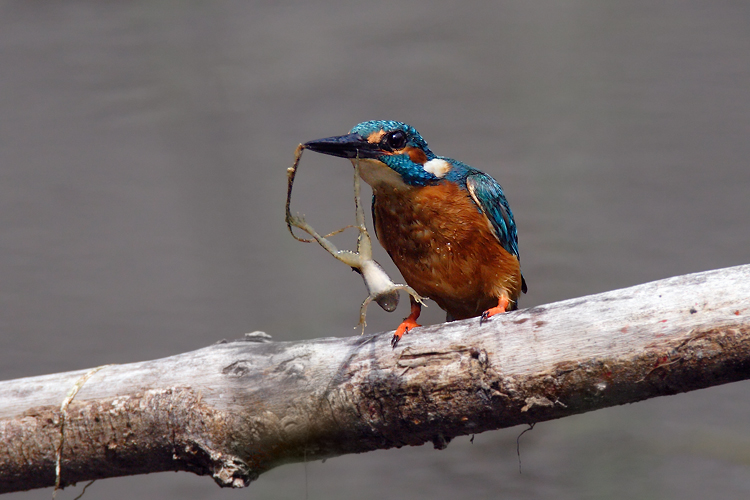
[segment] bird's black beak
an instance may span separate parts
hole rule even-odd
[[[317,152],[329,155],[346,158],[376,158],[385,154],[378,144],[373,144],[369,142],[359,134],[354,133],[348,135],[325,138],[311,141],[304,144],[304,148]]]

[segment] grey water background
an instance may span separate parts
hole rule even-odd
[[[260,2],[0,2],[0,380],[164,357],[262,329],[278,340],[353,335],[364,288],[360,279],[317,247],[293,241],[283,223],[286,172],[298,142],[344,133],[359,121],[384,118],[406,121],[421,131],[436,153],[457,158],[490,173],[501,182],[517,217],[523,268],[530,287],[521,308],[682,274],[750,262],[750,3],[725,1],[431,2],[305,1]],[[689,499],[750,497],[750,386],[747,381],[539,424],[521,438],[521,475],[515,443],[522,427],[458,438],[444,452],[427,445],[278,467],[242,491],[220,490],[210,478],[175,472],[98,481],[84,498],[336,498]],[[307,152],[302,159],[293,204],[318,230],[331,231],[353,221],[349,163]],[[408,311],[405,298],[394,315],[370,308],[368,331],[391,330]],[[50,489],[7,495],[8,499],[48,499]],[[441,322],[443,313],[434,305],[424,313],[425,322]],[[379,246],[376,256],[396,278],[398,273]],[[355,244],[351,232],[335,240],[343,248]],[[60,500],[76,497],[81,484],[58,494]]]

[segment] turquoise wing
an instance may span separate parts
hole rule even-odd
[[[473,171],[466,176],[466,188],[479,209],[489,220],[497,238],[505,250],[520,259],[518,244],[517,230],[512,211],[500,185],[494,178],[480,171]],[[522,285],[523,293],[528,290],[524,279]]]

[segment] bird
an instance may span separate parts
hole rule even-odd
[[[408,284],[420,295],[431,299],[446,312],[447,322],[480,316],[480,325],[497,314],[516,309],[520,295],[527,292],[527,284],[521,271],[517,229],[513,213],[500,184],[491,176],[458,160],[434,154],[417,130],[406,123],[390,120],[370,120],[355,125],[348,134],[314,140],[303,144],[305,148],[323,154],[350,159],[359,168],[360,176],[372,189],[372,214],[376,236]],[[410,313],[396,329],[390,344],[395,348],[404,334],[421,325],[417,323],[422,305],[410,296]]]

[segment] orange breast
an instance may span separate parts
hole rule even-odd
[[[505,293],[514,304],[520,294],[521,277],[518,259],[505,250],[495,236],[490,224],[471,199],[468,192],[449,182],[443,182],[437,185],[405,190],[381,188],[376,191],[374,210],[379,240],[399,269],[407,283],[423,296],[429,297],[456,319],[473,317],[496,305],[498,297]]]

